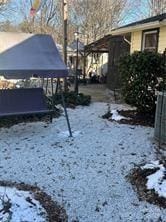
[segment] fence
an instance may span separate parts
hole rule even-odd
[[[158,95],[156,111],[155,124],[155,131],[154,135],[155,137],[159,142],[159,148],[164,147],[166,147],[166,48],[165,51],[163,55],[163,57],[165,65],[164,85],[163,89]]]

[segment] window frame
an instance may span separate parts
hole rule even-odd
[[[156,29],[144,30],[142,33],[142,43],[141,50],[144,51],[148,49],[146,48],[145,47],[145,36],[148,34],[154,34],[154,32],[157,36],[157,40],[156,47],[154,51],[154,52],[158,52],[158,48],[159,38],[159,33],[160,29],[158,28],[154,28]]]

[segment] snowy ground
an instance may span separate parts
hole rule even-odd
[[[38,123],[20,124],[9,129],[0,129],[0,136],[1,155],[0,170],[0,176],[1,180],[10,180],[18,182],[24,182],[29,184],[36,185],[43,189],[60,203],[64,205],[69,217],[69,222],[78,220],[80,222],[117,222],[121,221],[126,222],[130,221],[134,222],[141,221],[149,222],[166,221],[166,211],[146,202],[139,202],[137,196],[132,187],[125,177],[134,166],[141,163],[145,163],[155,159],[153,139],[153,129],[146,127],[122,125],[102,119],[99,117],[107,112],[107,106],[103,103],[94,103],[89,107],[78,107],[77,109],[69,111],[72,128],[75,132],[75,138],[67,138],[65,132],[67,128],[64,117],[54,120],[52,124]],[[121,105],[111,105],[112,110],[118,108]]]

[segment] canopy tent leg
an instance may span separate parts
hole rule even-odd
[[[44,78],[42,78],[42,82],[41,86],[44,90]]]
[[[46,86],[46,96],[48,92],[48,79],[47,77]]]
[[[69,132],[69,136],[72,137],[72,133],[69,120],[67,111],[65,102],[63,93],[61,84],[59,84],[60,91],[62,102],[62,103],[64,110],[67,123]]]
[[[53,79],[53,78],[51,78],[51,88],[52,98],[54,94]]]
[[[51,78],[51,98],[52,106],[52,110],[55,110],[54,103],[54,97],[53,99],[54,93],[54,89],[53,82],[53,78]],[[50,117],[50,121],[52,124],[53,115],[52,113]]]
[[[58,93],[59,83],[60,85],[60,79],[58,77],[56,85],[56,89],[55,93]]]

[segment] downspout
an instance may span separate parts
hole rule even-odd
[[[123,37],[124,41],[127,42],[131,47],[131,42],[129,40],[128,41],[124,35]]]

